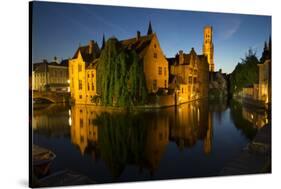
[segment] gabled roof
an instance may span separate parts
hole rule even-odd
[[[78,55],[80,51],[82,57],[85,62],[91,62],[95,57],[91,54],[89,54],[89,47],[88,45],[86,46],[82,46],[77,49],[73,57],[73,59],[75,59],[79,56]]]
[[[134,49],[139,56],[142,57],[145,55],[146,51],[148,48],[151,42],[151,41],[155,34],[150,34],[152,35],[147,35],[133,38],[124,40],[121,41],[121,43],[125,48],[130,49]]]
[[[187,54],[182,52],[183,60],[183,64],[180,64],[183,65],[188,65],[190,64],[193,57],[198,58],[201,62],[203,61],[207,61],[207,59],[205,55],[197,55],[193,47],[190,52],[190,53]],[[180,65],[179,62],[179,59],[180,55],[181,54],[177,53],[174,58],[167,58],[167,60],[169,63],[169,65]]]
[[[86,63],[90,63],[91,62],[98,57],[100,52],[99,52],[100,50],[97,43],[93,41],[91,41],[89,42],[91,43],[87,45],[85,46],[80,46],[76,51],[72,59],[76,59],[78,57],[79,51],[83,59]],[[91,44],[92,44],[92,53],[90,53],[90,44]]]

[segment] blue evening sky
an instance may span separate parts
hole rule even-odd
[[[203,26],[208,25],[213,25],[214,61],[216,70],[222,68],[223,72],[231,73],[236,65],[245,55],[249,48],[253,48],[257,53],[260,58],[264,44],[264,41],[268,39],[271,34],[271,16],[266,16],[246,15],[203,12],[151,9],[121,7],[58,3],[42,2],[35,2],[33,8],[33,40],[32,47],[33,53],[32,62],[38,62],[43,59],[52,60],[55,55],[60,59],[68,58],[72,57],[79,45],[86,45],[91,38],[96,41],[101,45],[103,33],[108,38],[114,36],[120,40],[135,37],[137,30],[146,35],[149,21],[151,19],[153,31],[157,34],[162,50],[167,57],[173,57],[180,49],[189,52],[193,46],[197,54],[202,54],[203,34]]]

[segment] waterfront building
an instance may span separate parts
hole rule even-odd
[[[147,35],[141,36],[141,34],[138,30],[136,37],[131,38],[120,41],[124,48],[132,50],[135,50],[138,55],[140,60],[142,61],[144,74],[145,75],[146,85],[149,93],[156,93],[160,89],[168,89],[169,72],[168,67],[168,63],[162,50],[156,34],[152,29],[151,22],[149,25]],[[76,104],[91,104],[94,96],[98,95],[96,85],[98,81],[96,79],[96,70],[98,63],[98,59],[100,54],[100,50],[97,43],[91,40],[88,45],[78,48],[73,58],[69,60],[69,74],[71,97],[72,101]]]
[[[162,50],[158,39],[156,33],[152,29],[151,23],[150,22],[148,30],[147,35],[141,36],[141,34],[138,30],[136,37],[124,40],[121,41],[122,45],[126,48],[135,50],[143,64],[144,73],[147,87],[149,93],[156,93],[160,89],[168,89],[169,73],[168,66],[168,62]]]
[[[91,40],[88,45],[84,46],[80,46],[76,51],[72,59],[69,60],[69,75],[70,85],[71,99],[73,103],[80,104],[90,104],[92,99],[96,94],[96,67],[100,53],[100,50],[98,45],[95,41]]]
[[[47,60],[43,60],[43,62],[33,64],[32,79],[32,90],[37,91],[42,91],[63,92],[69,92],[68,75],[68,69],[67,60],[65,60],[60,63],[59,64],[56,60],[52,62],[47,62]]]
[[[214,72],[215,68],[214,59],[214,47],[212,39],[213,39],[213,30],[211,26],[205,26],[204,29],[204,36],[203,49],[203,53],[207,58],[209,66],[209,70],[210,72]]]
[[[260,64],[258,64],[259,70],[259,75],[258,92],[259,100],[263,101],[266,103],[271,103],[271,60],[269,59],[267,60],[265,60],[264,63]]]
[[[187,54],[182,51],[176,54],[175,58],[169,58],[170,70],[170,77],[169,88],[175,90],[179,104],[194,100],[200,99],[208,96],[209,71],[209,65],[207,61],[207,57],[204,55],[197,55],[194,49],[192,47],[191,52]]]
[[[266,106],[271,103],[271,40],[270,38],[268,46],[266,42],[265,43],[264,51],[260,60],[261,64],[258,64],[258,72],[259,70],[258,77],[258,83],[250,84],[244,87],[242,91],[243,99],[247,102],[253,103],[257,105]]]

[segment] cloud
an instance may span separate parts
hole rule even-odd
[[[241,20],[237,19],[231,21],[229,26],[225,31],[223,34],[223,39],[225,40],[231,38],[239,29],[241,24]]]

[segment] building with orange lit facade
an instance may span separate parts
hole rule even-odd
[[[152,27],[150,22],[147,35],[143,35],[139,32],[137,32],[136,36],[132,38],[120,41],[124,48],[130,49],[134,49],[138,55],[143,64],[143,69],[145,77],[146,83],[147,88],[149,93],[156,93],[160,89],[167,89],[168,87],[169,76],[168,63],[160,46],[156,33],[153,32]],[[98,64],[98,59],[100,54],[100,50],[97,43],[91,40],[88,45],[84,46],[78,48],[73,58],[69,60],[69,74],[71,97],[72,101],[76,104],[92,104],[91,100],[97,93],[97,89],[96,85],[98,81],[96,79],[96,67]]]
[[[156,33],[152,29],[151,23],[149,23],[149,27],[146,35],[142,36],[138,30],[136,37],[130,39],[122,40],[121,42],[125,48],[134,49],[137,53],[140,59],[143,63],[143,66],[146,83],[147,88],[149,93],[156,93],[160,89],[168,89],[169,73],[168,66],[168,62],[162,50],[158,39]]]
[[[76,51],[72,59],[69,60],[69,79],[70,83],[71,101],[77,104],[91,104],[92,97],[96,95],[96,67],[100,53],[100,48],[96,42],[91,40],[88,45],[84,46],[80,46]]]
[[[183,53],[183,51],[179,51],[175,58],[169,58],[170,68],[170,79],[169,88],[174,89],[177,96],[177,103],[179,104],[187,102],[204,98],[208,96],[209,72],[209,66],[205,55],[197,55],[193,47],[189,53]]]
[[[169,100],[169,104],[179,104],[207,97],[208,95],[209,71],[214,69],[213,55],[212,27],[204,27],[204,37],[203,54],[198,56],[193,47],[189,53],[185,53],[181,51],[173,58],[166,58],[162,50],[156,34],[152,29],[151,23],[149,23],[149,27],[146,35],[143,35],[138,31],[135,37],[123,40],[120,41],[125,49],[135,50],[143,64],[143,69],[148,93],[156,93],[160,90],[164,90],[167,94],[167,90],[174,91],[173,94]],[[96,80],[96,72],[98,64],[98,59],[101,51],[96,42],[90,41],[88,45],[84,46],[78,48],[73,58],[69,60],[69,76],[71,96],[72,101],[76,104],[92,104],[92,98],[98,94],[96,85],[100,82]],[[162,100],[166,101],[163,96]]]

